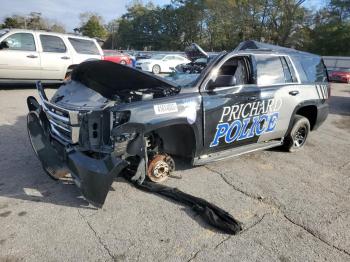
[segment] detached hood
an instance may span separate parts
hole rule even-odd
[[[199,58],[209,58],[209,56],[198,44],[194,43],[185,49],[185,53],[190,60],[193,61],[194,61]]]
[[[76,81],[97,92],[106,98],[113,100],[115,95],[126,93],[124,92],[152,89],[161,87],[168,88],[177,88],[176,84],[175,84],[157,76],[126,66],[111,62],[98,60],[99,61],[90,61],[81,63],[73,72],[71,77],[72,81]]]

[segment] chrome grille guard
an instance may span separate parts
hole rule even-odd
[[[49,121],[50,127],[51,132],[58,137],[64,141],[71,144],[75,144],[79,142],[79,135],[80,129],[78,116],[80,111],[74,111],[65,109],[54,104],[48,101],[48,99],[46,95],[43,86],[39,80],[36,84],[40,99],[39,102]]]

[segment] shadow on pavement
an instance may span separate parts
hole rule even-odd
[[[350,116],[350,97],[336,96],[331,96],[330,99],[330,114],[335,114],[339,115]]]
[[[95,209],[84,199],[83,199],[79,190],[74,184],[52,180],[42,169],[39,161],[36,157],[28,139],[26,124],[26,116],[20,116],[14,124],[1,124],[0,129],[0,197],[17,199],[29,201],[49,203],[57,205]]]
[[[34,83],[32,84],[18,84],[12,83],[14,84],[6,84],[0,83],[0,90],[7,90],[24,89],[36,89],[36,85]],[[52,88],[56,89],[62,84],[45,84],[45,88]]]

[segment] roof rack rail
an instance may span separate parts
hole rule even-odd
[[[251,48],[246,48],[248,49],[244,49],[244,51],[277,51],[269,48],[261,48],[257,49]]]

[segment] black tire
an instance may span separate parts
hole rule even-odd
[[[295,152],[303,148],[310,132],[310,123],[308,119],[302,116],[298,115],[296,115],[293,121],[293,125],[291,130],[284,140],[283,146],[287,151],[291,152]]]
[[[159,74],[161,71],[161,69],[159,65],[154,65],[152,68],[152,72],[155,74]]]

